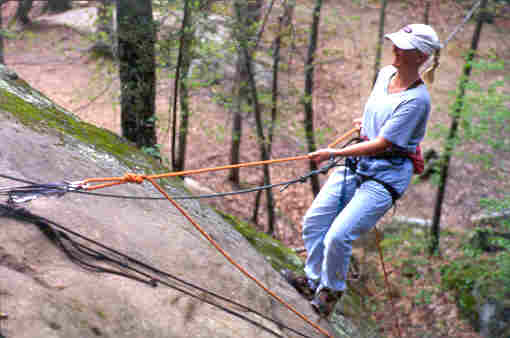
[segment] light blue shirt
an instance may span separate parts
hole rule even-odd
[[[362,135],[371,140],[381,136],[392,143],[398,149],[411,152],[415,152],[417,145],[423,140],[426,130],[426,126],[430,111],[430,96],[424,83],[411,89],[392,94],[388,93],[388,86],[397,69],[393,66],[387,66],[380,71],[376,82],[364,109],[362,125]],[[364,175],[371,176],[384,181],[392,186],[402,195],[409,185],[413,172],[413,166],[411,160],[402,158],[378,159],[367,157],[362,159],[358,165],[358,172]]]

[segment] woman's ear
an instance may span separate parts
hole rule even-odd
[[[419,53],[418,61],[419,65],[421,65],[425,63],[429,58],[429,55],[428,55],[424,53]]]

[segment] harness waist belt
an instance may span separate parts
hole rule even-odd
[[[389,150],[370,157],[371,158],[378,159],[382,159],[401,158],[409,158],[409,152],[396,150]]]
[[[392,199],[392,203],[395,205],[396,202],[401,196],[393,186],[388,183],[383,181],[383,180],[370,176],[359,173],[356,169],[356,163],[353,159],[348,157],[347,159],[346,157],[346,164],[349,169],[356,175],[361,179],[361,184],[367,181],[371,180],[376,182],[382,185],[388,192],[391,195]]]
[[[374,177],[369,176],[358,173],[356,173],[361,179],[362,183],[372,180],[382,185],[390,194],[391,195],[393,204],[397,203],[396,202],[401,196],[396,190],[393,186],[381,180]]]

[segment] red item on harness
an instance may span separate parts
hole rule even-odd
[[[416,149],[415,153],[410,152],[406,152],[405,155],[406,156],[412,161],[413,165],[413,173],[419,175],[423,173],[424,169],[424,160],[422,154],[420,145],[418,144],[416,148]],[[365,141],[366,141],[370,140],[365,136],[360,137]]]
[[[408,156],[411,160],[413,164],[413,170],[414,174],[418,174],[419,175],[423,173],[424,169],[424,160],[422,154],[420,145],[418,144],[416,148],[416,152],[414,153],[408,152]]]

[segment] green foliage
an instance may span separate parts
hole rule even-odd
[[[433,294],[432,291],[428,290],[423,290],[423,289],[419,291],[419,292],[415,297],[415,304],[420,305],[426,305],[431,303],[431,299]]]
[[[507,136],[510,131],[510,95],[507,90],[510,78],[505,73],[506,65],[504,61],[495,56],[493,52],[489,51],[484,58],[473,60],[465,67],[472,67],[472,78],[461,77],[459,87],[454,91],[450,92],[452,99],[449,109],[451,117],[458,117],[459,129],[455,136],[450,138],[450,129],[445,125],[437,125],[433,131],[433,138],[445,138],[444,152],[438,165],[442,165],[441,161],[445,159],[444,154],[448,154],[463,157],[467,160],[478,163],[486,170],[498,168],[504,168],[504,162],[499,163],[494,152],[510,150],[510,143]],[[481,151],[479,147],[472,147],[473,151],[466,147],[457,147],[463,143],[472,144],[479,144],[484,148],[490,148],[495,151]],[[437,171],[431,175],[431,182],[437,184],[440,178]],[[488,76],[496,79],[486,85],[482,85],[482,80]],[[497,174],[505,175],[505,170],[500,170]],[[465,96],[459,95],[464,88]],[[459,150],[453,153],[455,149]]]
[[[13,39],[17,38],[18,34],[10,30],[6,29],[0,29],[0,35],[1,35],[5,38],[9,39]]]
[[[454,291],[457,302],[463,314],[472,319],[477,320],[477,315],[476,306],[480,304],[485,298],[506,299],[510,291],[510,253],[506,251],[485,259],[480,251],[466,246],[464,250],[467,255],[463,258],[457,259],[449,264],[441,268],[441,285],[446,289]]]
[[[478,322],[478,314],[477,307],[491,298],[498,299],[507,299],[510,292],[510,240],[500,236],[491,236],[495,228],[482,228],[476,229],[473,235],[465,239],[461,246],[462,255],[441,267],[441,285],[444,289],[453,291],[458,305],[462,314],[476,323]],[[502,200],[484,199],[481,204],[493,210],[502,210],[508,207],[510,203],[508,198]],[[492,254],[485,253],[475,239],[479,237],[480,232],[487,234],[489,245],[500,249]],[[503,230],[509,231],[508,225],[501,225]]]
[[[153,146],[145,146],[141,148],[142,152],[150,156],[160,159],[162,158],[160,150],[161,149],[161,145],[159,144],[157,144]]]
[[[418,229],[412,229],[405,227],[397,231],[393,232],[385,232],[384,238],[381,242],[381,248],[385,251],[385,255],[393,253],[398,254],[395,248],[399,248],[409,253],[413,256],[423,255],[426,251],[427,245],[426,237],[424,232]],[[423,263],[424,262],[416,258],[413,260],[413,264],[417,262]]]
[[[501,211],[510,209],[510,195],[508,195],[500,199],[486,198],[482,198],[480,201],[481,206],[492,211]]]
[[[475,80],[467,82],[466,95],[461,115],[462,136],[464,140],[480,142],[487,144],[494,149],[502,150],[506,150],[510,149],[510,144],[506,143],[504,135],[510,130],[510,95],[503,89],[508,79],[501,76],[484,88]],[[475,73],[503,73],[505,70],[505,65],[503,61],[491,56],[490,58],[472,62],[472,66]]]
[[[506,241],[504,245],[507,251],[497,256],[494,261],[495,261],[497,268],[496,280],[498,280],[503,288],[503,296],[506,297],[510,294],[510,241]]]
[[[463,314],[469,317],[473,316],[477,316],[476,306],[477,302],[473,292],[475,282],[479,281],[486,276],[488,270],[483,270],[481,265],[474,262],[461,260],[457,260],[441,268],[441,286],[448,290],[454,291],[458,306]]]

